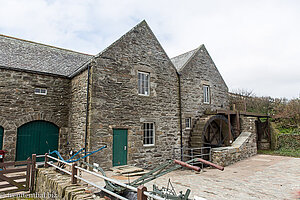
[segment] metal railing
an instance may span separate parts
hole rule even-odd
[[[69,163],[49,155],[47,152],[45,155],[39,155],[35,157],[45,157],[45,168],[51,166],[71,176],[71,182],[72,184],[76,184],[78,179],[105,192],[110,195],[122,200],[128,200],[128,199],[113,192],[109,190],[108,190],[101,186],[78,175],[78,171],[82,171],[84,172],[105,180],[118,185],[132,191],[137,193],[138,200],[141,200],[149,198],[154,199],[160,200],[164,200],[165,199],[161,197],[153,194],[151,192],[147,192],[147,188],[144,186],[140,186],[137,188],[118,181],[107,177],[88,170],[78,166],[77,165],[76,163]],[[51,159],[57,161],[58,163],[62,163],[71,167],[71,171],[69,171],[49,161]]]
[[[211,147],[206,147],[192,148],[184,147],[182,148],[183,156],[182,154],[183,161],[192,160],[196,158],[200,158],[205,159],[209,161],[211,161]],[[173,158],[176,159],[180,159],[181,155],[180,156],[181,150],[181,148],[174,148],[173,151]],[[196,161],[189,164],[194,165],[198,165],[200,164],[202,169],[204,167],[203,163]]]

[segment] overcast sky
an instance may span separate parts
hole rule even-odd
[[[205,45],[231,91],[242,89],[253,92],[259,96],[285,97],[291,98],[300,96],[300,0],[294,0],[215,0],[174,0],[170,1],[158,0],[61,0],[0,0],[0,33],[2,34],[52,45],[90,54],[97,54],[116,40],[141,21],[145,19],[170,57],[172,57],[196,48],[201,44]]]

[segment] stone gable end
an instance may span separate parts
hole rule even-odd
[[[173,148],[178,147],[179,140],[178,92],[178,82],[175,68],[148,26],[146,22],[142,22],[103,52],[95,59],[96,63],[93,69],[91,102],[92,102],[90,134],[90,149],[94,150],[105,144],[109,145],[107,149],[92,157],[92,162],[97,162],[108,167],[112,166],[113,149],[113,129],[128,129],[128,164],[151,168],[171,157]],[[142,128],[144,122],[154,123],[155,129],[155,142],[154,146],[143,146],[143,132]],[[138,95],[138,72],[145,72],[150,74],[150,96]]]

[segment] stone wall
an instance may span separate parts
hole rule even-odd
[[[171,155],[172,149],[180,144],[178,106],[178,82],[175,68],[146,23],[142,22],[103,52],[96,59],[96,65],[93,69],[91,104],[91,124],[90,149],[95,150],[105,143],[109,147],[91,157],[91,162],[95,162],[99,163],[101,167],[112,167],[113,128],[119,128],[128,129],[128,164],[148,168],[152,168],[167,160]],[[142,127],[144,122],[150,122],[155,124],[155,146],[143,146],[143,134]],[[138,95],[138,71],[146,72],[150,72],[150,96]]]
[[[196,51],[195,55],[191,59],[184,68],[180,70],[182,105],[183,124],[184,132],[184,146],[186,146],[190,135],[190,130],[185,129],[185,118],[192,117],[192,124],[203,114],[205,110],[228,109],[228,89],[222,77],[203,44],[200,49]],[[210,87],[211,100],[210,104],[203,104],[203,85],[209,85]]]
[[[257,117],[241,116],[240,121],[240,123],[241,127],[240,125],[241,132],[248,132],[255,133],[256,135],[257,131],[256,125],[255,121],[257,120]]]
[[[68,114],[69,110],[68,107],[70,102],[69,97],[70,80],[56,76],[44,75],[4,69],[0,69],[0,126],[4,127],[3,149],[7,150],[8,152],[6,160],[15,160],[16,151],[17,129],[19,127],[26,123],[36,120],[43,120],[51,122],[55,124],[60,128],[59,138],[59,148],[63,149],[66,144],[68,132]],[[43,87],[47,88],[47,95],[38,95],[34,93],[34,89],[38,87]]]
[[[242,132],[237,139],[233,142],[232,146],[215,148],[212,148],[212,162],[219,165],[223,166],[227,166],[244,159],[252,156],[256,154],[257,153],[256,144],[255,134],[248,132]]]
[[[42,197],[41,199],[47,199],[73,200],[96,199],[96,196],[90,193],[85,192],[88,190],[85,186],[78,184],[71,184],[71,179],[70,175],[62,175],[61,173],[57,172],[56,172],[54,168],[41,168],[36,170],[36,176],[34,192],[37,196],[38,197]]]
[[[74,77],[71,81],[71,87],[70,98],[71,100],[69,116],[70,126],[70,134],[69,141],[70,145],[69,148],[73,150],[77,150],[77,151],[85,146],[85,140],[86,118],[86,114],[87,92],[87,86],[88,70],[85,70],[85,71]]]
[[[255,120],[256,122],[256,117],[241,116],[241,133],[237,138],[232,144],[231,146],[225,147],[213,148],[212,151],[212,162],[223,166],[227,166],[234,163],[254,155],[257,154],[256,127]]]

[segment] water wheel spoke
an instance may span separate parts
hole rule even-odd
[[[213,136],[210,141],[212,143],[214,141],[215,137],[217,141],[218,139],[217,140],[218,136],[217,139],[216,136],[218,135],[218,130],[214,132],[213,135]]]
[[[230,126],[226,117],[219,115],[218,115],[211,117],[211,119],[206,123],[205,127],[205,131],[203,135],[204,144],[205,143],[209,143],[210,144],[205,146],[218,147],[222,146],[226,143],[223,142],[228,141],[225,139],[228,139],[229,135],[226,128],[227,125]]]
[[[223,139],[223,140],[220,141],[218,145],[220,146],[224,143],[225,139],[229,136],[227,134]]]

